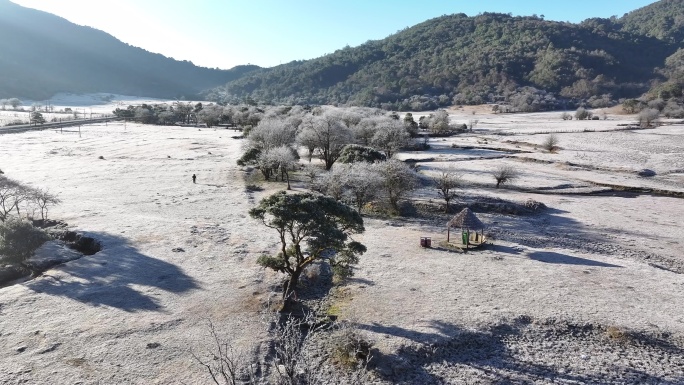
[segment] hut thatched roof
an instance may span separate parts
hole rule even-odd
[[[465,208],[453,217],[448,223],[448,227],[453,227],[466,228],[470,230],[480,230],[485,228],[484,224],[483,224],[469,208]]]

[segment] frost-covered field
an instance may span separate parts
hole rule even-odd
[[[377,383],[682,383],[684,379],[684,271],[682,259],[684,206],[681,198],[641,194],[571,195],[533,193],[542,186],[558,192],[600,189],[596,182],[683,192],[684,126],[676,125],[641,131],[615,131],[617,124],[632,123],[635,117],[609,116],[607,121],[560,121],[559,113],[508,115],[478,113],[475,133],[433,142],[430,152],[401,154],[401,158],[432,159],[417,164],[424,175],[452,166],[477,186],[462,190],[465,195],[487,195],[520,202],[532,197],[550,207],[545,213],[533,216],[478,214],[497,238],[494,247],[466,254],[419,248],[419,237],[432,235],[434,244],[446,236],[441,218],[366,219],[366,233],[357,238],[368,247],[353,278],[333,299],[341,317],[354,320],[378,348]],[[226,130],[112,124],[84,126],[80,134],[49,130],[0,136],[0,167],[7,176],[58,193],[63,203],[50,214],[103,241],[103,251],[51,270],[35,280],[0,289],[0,379],[5,383],[197,384],[209,382],[189,353],[208,345],[207,318],[242,347],[256,344],[264,338],[257,310],[280,277],[255,265],[258,254],[275,250],[277,237],[246,214],[260,198],[285,187],[273,182],[260,192],[245,192],[242,170],[236,164],[242,143]],[[502,161],[520,169],[521,177],[510,188],[494,189],[490,173]],[[561,150],[552,155],[535,148],[551,130],[558,133]],[[645,336],[633,339],[611,338],[608,327]],[[658,173],[648,180],[634,174],[645,167]],[[437,200],[429,188],[416,192],[417,198]],[[453,120],[466,122],[473,116],[464,113]],[[192,185],[191,174],[198,174],[198,183]]]
[[[132,96],[105,93],[87,94],[66,94],[60,93],[48,100],[39,101],[27,100],[23,100],[21,105],[17,110],[13,110],[10,106],[6,106],[6,110],[0,110],[0,127],[16,122],[20,121],[24,123],[28,123],[31,111],[34,106],[42,113],[44,119],[49,122],[53,120],[69,120],[74,118],[75,113],[79,119],[85,118],[95,118],[105,115],[109,115],[117,108],[122,108],[124,109],[130,105],[165,103],[171,103],[171,101],[165,100]],[[46,106],[50,107],[48,112],[44,111]],[[72,112],[64,112],[65,109],[70,109]]]

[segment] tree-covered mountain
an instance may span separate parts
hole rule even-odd
[[[340,103],[402,110],[434,108],[441,105],[495,102],[517,103],[531,110],[561,104],[560,100],[606,103],[625,97],[635,97],[648,90],[652,81],[663,77],[654,69],[664,66],[665,59],[677,50],[681,28],[674,26],[646,31],[639,30],[640,20],[647,17],[653,25],[668,26],[667,18],[682,12],[683,0],[664,0],[626,15],[621,19],[589,19],[579,24],[549,21],[537,16],[517,17],[506,14],[485,13],[472,17],[462,14],[448,15],[429,20],[378,41],[371,41],[354,48],[346,47],[326,56],[311,60],[294,62],[254,72],[213,91],[210,96],[231,101],[248,98],[264,102],[329,104]]]
[[[625,15],[618,21],[624,31],[656,38],[681,45],[684,41],[684,0],[662,0],[647,6],[636,10]]]
[[[77,93],[104,92],[170,98],[195,95],[201,90],[221,85],[259,67],[253,66],[241,66],[228,70],[221,70],[198,67],[187,61],[179,61],[126,44],[103,32],[89,27],[79,26],[55,15],[19,6],[7,0],[0,0],[0,84],[0,97],[20,97],[34,99],[47,98],[58,92],[72,92]]]

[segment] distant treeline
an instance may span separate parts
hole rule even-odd
[[[510,106],[511,111],[538,111],[581,106],[602,107],[615,104],[626,98],[634,98],[664,83],[669,83],[660,97],[668,98],[681,93],[681,87],[670,84],[671,76],[661,70],[678,57],[677,49],[682,40],[683,2],[673,0],[663,0],[619,18],[593,18],[577,24],[544,20],[543,16],[515,17],[508,14],[485,13],[471,18],[463,14],[442,16],[403,30],[382,40],[370,41],[355,48],[347,47],[317,59],[293,62],[272,68],[255,71],[207,93],[211,100],[233,103],[248,100],[272,104],[325,104],[366,106],[394,110],[429,110],[448,105],[496,103]]]

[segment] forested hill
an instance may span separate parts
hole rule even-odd
[[[653,37],[681,45],[684,41],[684,0],[662,0],[629,13],[625,15],[618,21],[624,31],[626,31]]]
[[[204,89],[223,84],[259,67],[253,66],[242,66],[227,70],[218,70],[198,67],[187,61],[178,61],[125,44],[108,34],[89,27],[79,26],[59,17],[44,12],[22,7],[6,0],[0,0],[0,81],[0,98],[15,97],[34,99],[47,98],[58,92],[104,92],[167,98],[191,96]]]
[[[594,104],[608,103],[623,97],[635,97],[648,90],[653,80],[661,77],[653,70],[664,66],[666,58],[677,50],[681,28],[659,21],[681,12],[684,1],[664,0],[626,15],[622,18],[590,19],[578,24],[548,21],[540,17],[514,17],[510,15],[487,13],[472,17],[462,14],[438,17],[401,31],[382,40],[371,41],[354,48],[346,47],[328,55],[313,60],[293,62],[272,68],[257,71],[212,91],[212,97],[230,100],[249,98],[262,102],[327,104],[343,103],[401,110],[431,109],[442,105],[493,102],[508,102],[520,104],[523,110],[541,109],[569,101],[589,100]],[[667,27],[644,30],[637,28],[642,18],[649,18],[650,24]]]

